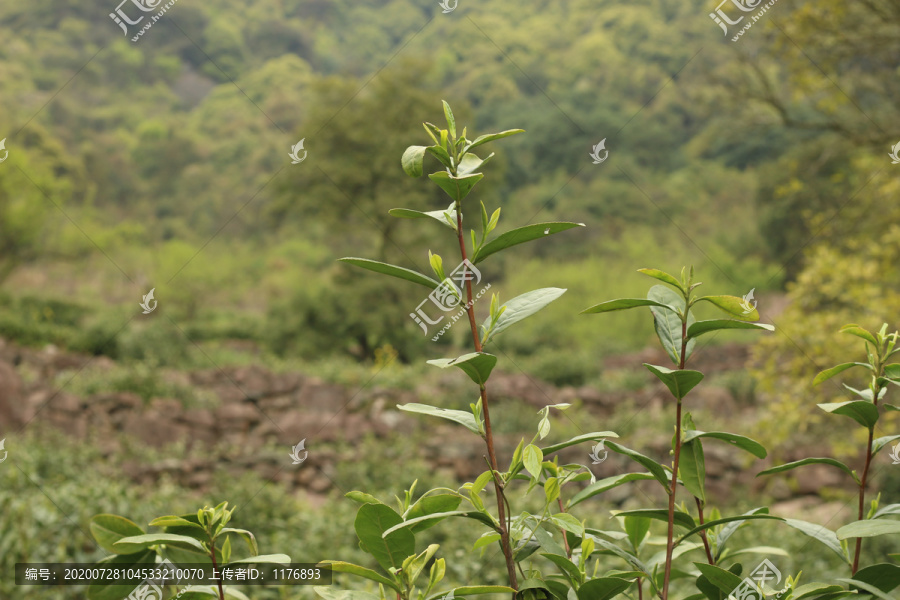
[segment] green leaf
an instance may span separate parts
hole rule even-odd
[[[159,517],[149,522],[149,526],[160,527],[181,526],[190,527],[205,531],[199,524],[188,520],[182,517],[173,515]]]
[[[508,130],[499,133],[482,135],[478,137],[472,142],[465,147],[465,151],[468,151],[476,147],[492,141],[514,135],[525,131],[521,129],[514,129]]]
[[[411,506],[403,516],[407,520],[435,514],[455,511],[460,505],[462,498],[456,495],[450,494],[438,494],[420,498],[415,504]],[[410,528],[410,531],[415,534],[435,525],[443,519],[443,517],[436,517],[436,518],[419,522],[414,526]]]
[[[402,591],[398,584],[373,570],[353,564],[341,561],[323,560],[316,565],[324,565],[329,566],[333,572],[341,572],[348,573],[374,581],[389,587],[399,592]]]
[[[548,504],[553,502],[559,497],[560,491],[560,487],[558,479],[555,477],[550,477],[544,482],[544,487],[546,502]]]
[[[650,306],[654,319],[654,327],[661,344],[676,366],[680,364],[680,357],[682,346],[682,322],[677,313],[684,313],[685,307],[684,298],[670,288],[660,285],[655,285],[648,292],[648,299],[653,300],[670,308],[665,308]],[[685,362],[690,355],[696,341],[688,339],[685,350]],[[689,313],[687,323],[688,327],[696,321],[693,313]]]
[[[684,289],[681,284],[676,278],[669,274],[657,269],[647,268],[642,268],[637,271],[648,276],[664,282],[673,286],[677,289],[682,291],[681,297],[683,297]]]
[[[624,524],[624,529],[628,536],[633,548],[637,551],[649,531],[651,524],[651,519],[631,516],[627,516],[623,518]]]
[[[862,338],[877,348],[878,347],[878,343],[875,337],[869,332],[858,325],[854,324],[849,324],[842,327],[839,331],[849,333],[852,335]]]
[[[140,583],[125,583],[116,585],[114,581],[104,579],[104,583],[94,583],[87,586],[86,594],[87,600],[121,600],[127,597],[132,591],[142,584]],[[146,550],[135,554],[119,554],[103,558],[96,563],[97,567],[108,565],[112,568],[128,565],[155,565],[156,552]],[[114,515],[97,515],[101,516],[116,516]]]
[[[401,159],[401,164],[404,171],[407,175],[414,177],[420,177],[423,173],[423,165],[426,148],[425,146],[409,146],[404,152]]]
[[[583,576],[578,566],[566,558],[555,554],[547,553],[540,554],[552,562],[571,580],[580,584],[583,580]]]
[[[448,210],[438,211],[429,211],[425,212],[403,208],[396,208],[389,211],[389,215],[399,218],[417,219],[426,218],[433,219],[453,230],[456,231],[456,210],[451,206]],[[448,219],[448,213],[450,218]]]
[[[632,516],[653,519],[665,522],[668,522],[668,509],[635,509],[637,510],[622,511],[615,515],[621,517]],[[674,524],[689,530],[696,528],[696,523],[688,513],[676,510],[674,514]]]
[[[670,308],[666,305],[652,300],[631,298],[629,299],[617,299],[601,303],[584,310],[580,314],[585,314],[609,312],[621,310],[625,310],[637,307],[650,306],[655,306],[665,308]]]
[[[248,545],[251,555],[255,556],[259,554],[258,546],[254,534],[248,530],[232,528],[223,528],[221,532],[223,534],[235,534],[241,537],[245,542]]]
[[[346,257],[338,260],[343,262],[379,273],[417,283],[431,289],[437,288],[441,283],[429,277],[415,271],[401,267],[367,259],[352,257]]]
[[[699,440],[695,439],[690,441],[683,443],[681,447],[681,454],[679,466],[679,475],[686,489],[694,496],[700,500],[702,504],[706,504],[705,487],[705,460],[701,443]]]
[[[760,318],[758,312],[754,307],[750,312],[746,312],[747,305],[745,304],[743,299],[735,296],[725,295],[717,295],[713,296],[705,296],[699,297],[694,301],[705,301],[710,303],[722,310],[739,319],[746,321],[756,321]]]
[[[458,367],[468,375],[473,382],[480,385],[484,385],[488,380],[497,360],[496,356],[482,352],[477,352],[468,354],[452,359],[438,359],[426,361],[427,363],[440,368],[447,368],[451,366]]]
[[[484,159],[482,159],[472,153],[466,153],[462,158],[457,168],[457,176],[463,176],[468,175],[476,172],[494,156],[493,152]]]
[[[446,149],[440,144],[427,147],[426,150],[434,156],[448,169],[452,169],[452,160]],[[441,134],[441,141],[445,140],[446,132],[442,131]]]
[[[843,587],[836,585],[815,582],[797,587],[793,592],[792,600],[808,600],[826,598],[831,598],[831,596],[825,596],[822,594],[830,594],[836,592],[844,592]]]
[[[543,456],[541,449],[533,444],[530,444],[525,447],[523,455],[523,461],[525,469],[531,474],[533,478],[537,478],[541,475]]]
[[[737,575],[720,567],[698,562],[693,563],[703,575],[705,577],[722,592],[729,594],[742,583],[742,579]]]
[[[577,596],[578,600],[608,600],[622,593],[632,585],[631,581],[621,579],[614,577],[601,577],[588,581],[577,589]]]
[[[894,435],[892,436],[887,436],[878,438],[873,440],[871,448],[871,452],[873,456],[879,452],[883,447],[895,441],[896,440],[900,440],[900,435]]]
[[[567,513],[558,513],[550,516],[551,521],[562,530],[570,532],[574,534],[580,538],[584,536],[585,531],[584,524],[575,517]]]
[[[833,466],[840,469],[852,477],[856,480],[857,478],[852,469],[843,463],[835,459],[829,458],[807,458],[767,469],[757,474],[757,477],[767,475],[788,471],[799,467],[811,464],[823,464]]]
[[[900,534],[900,521],[877,519],[857,521],[846,525],[837,530],[837,539],[841,540],[851,538],[863,538],[872,537],[889,534]]]
[[[725,525],[718,533],[716,538],[717,556],[721,556],[722,551],[727,541],[744,523],[744,519],[737,519]],[[767,507],[757,507],[741,515],[743,517],[760,514],[768,514],[769,510]]]
[[[270,554],[266,555],[259,555],[231,561],[225,566],[231,566],[237,564],[272,564],[287,565],[291,563],[291,557],[285,554]],[[383,505],[363,505],[366,506],[385,506]]]
[[[561,296],[567,290],[558,288],[541,288],[523,294],[512,299],[503,305],[505,309],[497,321],[495,326],[483,343],[485,344],[496,335],[512,325],[534,314]],[[485,331],[490,327],[491,320],[489,316],[482,325]]]
[[[689,338],[695,338],[712,331],[734,329],[757,329],[761,330],[774,331],[773,325],[730,320],[711,320],[699,321],[689,326],[687,334]]]
[[[402,517],[389,507],[385,505],[373,504],[365,504],[359,508],[355,521],[355,530],[360,540],[367,550],[378,562],[386,572],[392,567],[399,569],[406,558],[411,555],[415,554],[415,537],[407,528],[396,530],[383,538],[384,533],[396,526],[404,523]]]
[[[889,592],[900,586],[900,566],[888,563],[878,563],[860,569],[852,578],[857,582],[862,582],[871,585],[883,592]]]
[[[850,417],[863,426],[869,428],[873,428],[879,418],[878,408],[869,402],[859,400],[836,403],[817,404],[817,406],[826,412]]]
[[[375,594],[370,592],[346,590],[337,590],[330,586],[317,586],[313,587],[313,591],[324,600],[381,600],[382,596],[379,594]]]
[[[445,191],[451,198],[457,202],[462,200],[470,193],[472,189],[484,176],[482,173],[475,173],[456,177],[445,171],[441,171],[430,174],[429,178]]]
[[[443,513],[436,513],[403,521],[392,526],[383,532],[383,536],[389,536],[400,531],[409,531],[415,526],[422,522],[437,518],[442,519],[449,517],[464,517],[478,521],[496,530],[496,526],[489,516],[478,511],[450,511]]]
[[[616,438],[620,437],[616,433],[609,431],[605,431],[601,432],[594,432],[580,435],[563,442],[542,448],[543,456],[546,456],[562,449],[588,441],[599,441],[608,438]]]
[[[495,532],[486,532],[481,536],[477,539],[473,545],[472,551],[474,551],[489,545],[495,542],[498,542],[502,539],[500,534]]]
[[[375,497],[369,494],[359,491],[352,491],[345,494],[345,498],[346,497],[352,500],[361,504],[385,504],[379,500]]]
[[[765,519],[783,521],[784,519],[780,517],[764,514],[761,515],[751,514],[742,515],[734,516],[708,521],[690,530],[677,540],[674,545],[677,546],[691,536],[701,532],[712,527],[727,523],[736,523],[735,531],[738,525],[749,520]],[[730,536],[730,534],[723,539],[719,538],[717,545],[721,546]]]
[[[477,423],[471,412],[441,408],[423,404],[415,403],[410,403],[403,405],[397,405],[398,409],[409,412],[434,416],[456,422],[461,424],[474,433],[480,435],[484,433],[483,423]]]
[[[123,537],[112,545],[119,550],[117,551],[122,554],[128,554],[137,552],[159,544],[164,544],[177,547],[197,550],[201,552],[205,552],[205,548],[197,539],[187,536],[168,533],[154,533]]]
[[[668,489],[669,479],[665,470],[661,464],[650,458],[633,450],[620,445],[616,443],[607,441],[604,445],[607,449],[626,456],[645,467],[663,487]]]
[[[871,366],[865,363],[853,362],[844,363],[823,371],[816,375],[813,381],[813,385],[817,385],[846,370],[856,366],[861,366],[872,370]]]
[[[646,480],[655,479],[655,477],[649,473],[625,473],[599,480],[589,485],[574,496],[569,503],[570,507],[575,505],[589,498],[629,482],[639,480]]]
[[[529,225],[506,232],[482,246],[474,255],[472,262],[476,264],[493,254],[507,248],[577,227],[583,227],[584,223],[564,222],[550,222]]]
[[[768,455],[766,449],[758,442],[747,437],[735,434],[724,432],[706,432],[694,430],[685,432],[684,437],[685,442],[700,438],[709,438],[724,441],[752,454],[758,458],[764,458]]]
[[[450,107],[447,102],[442,100],[443,108],[449,131],[451,136],[456,137],[456,124],[454,116]]]
[[[837,578],[836,581],[849,584],[865,591],[874,596],[883,600],[895,600],[894,598],[881,592],[878,588],[854,579],[841,578]]]
[[[795,519],[785,519],[784,522],[789,526],[800,531],[806,535],[818,541],[841,557],[843,561],[849,564],[849,559],[845,553],[836,534],[832,531],[821,525]]]
[[[123,538],[140,535],[145,533],[138,525],[126,518],[111,514],[100,514],[92,517],[89,527],[92,535],[102,549],[115,554],[130,554],[141,551],[143,547],[137,548],[129,552],[120,547],[114,547],[115,543]]]
[[[663,367],[644,363],[644,366],[666,385],[670,391],[677,399],[681,400],[704,378],[703,374],[697,371],[689,370],[673,370]]]
[[[458,587],[443,593],[432,595],[426,600],[436,600],[452,592],[456,596],[476,595],[502,593],[515,593],[516,590],[505,586],[493,585],[483,585],[481,586],[468,586]]]

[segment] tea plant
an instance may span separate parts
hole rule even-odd
[[[205,506],[195,514],[162,516],[150,522],[150,526],[163,528],[161,533],[147,533],[132,521],[118,515],[102,514],[93,517],[90,524],[91,533],[100,547],[113,554],[95,563],[100,566],[146,565],[152,567],[166,561],[177,564],[202,564],[211,566],[217,578],[215,586],[184,585],[180,592],[177,585],[170,585],[169,593],[177,593],[179,600],[208,600],[213,597],[223,600],[230,598],[249,600],[245,594],[232,587],[223,585],[221,575],[223,570],[233,565],[262,564],[290,564],[291,558],[284,554],[260,555],[255,536],[248,530],[227,527],[235,508],[229,509],[226,501],[213,508]],[[122,600],[144,584],[139,583],[120,584],[91,584],[87,590],[87,599],[92,600]],[[232,537],[241,538],[248,549],[248,557],[232,560]]]

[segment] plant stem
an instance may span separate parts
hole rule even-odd
[[[517,576],[510,542],[505,503],[503,485],[498,475],[499,469],[495,453],[486,387],[483,383],[480,387],[480,394],[485,424],[485,440],[495,485],[496,492],[501,543],[506,563],[510,587],[518,590]],[[470,324],[473,342],[476,352],[482,352],[482,347],[476,323],[471,280],[467,277],[465,282],[467,303],[466,307]],[[462,261],[467,260],[466,248],[463,235],[461,202],[457,201],[456,205],[458,242]]]
[[[671,574],[672,560],[674,545],[674,517],[676,498],[678,473],[681,445],[682,419],[682,402],[679,397],[677,404],[675,444],[671,488],[669,492],[667,542],[664,581],[662,592],[662,600],[668,600],[668,591]],[[684,370],[687,339],[687,318],[689,302],[686,298],[685,305],[685,314],[682,318],[682,339],[679,368]]]
[[[211,542],[211,550],[210,554],[213,568],[213,573],[217,575],[216,579],[218,587],[219,595],[220,600],[225,600],[224,590],[223,590],[221,578],[218,573],[217,565],[215,557],[215,541],[214,538]]]
[[[567,558],[571,560],[572,554],[567,538],[565,529],[560,528],[563,539],[566,552]],[[565,513],[566,512],[564,508],[560,497],[557,498],[559,508],[561,513]]]
[[[636,581],[638,586],[639,598],[638,600],[643,600],[642,587],[642,580],[639,576]]]
[[[707,530],[702,530],[701,534],[708,560],[710,565],[715,565],[715,561],[712,555],[710,546],[707,535]],[[704,524],[703,507],[699,498],[695,497],[696,504],[697,504],[699,519],[699,523],[701,526]]]
[[[872,456],[871,450],[872,446],[874,432],[874,428],[869,428],[868,443],[866,449],[866,460],[859,487],[858,514],[858,520],[863,520],[864,516],[865,498],[866,483]],[[852,568],[852,575],[856,573],[858,569],[861,552],[862,538],[860,537],[856,539],[855,552]]]

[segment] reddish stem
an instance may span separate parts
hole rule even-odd
[[[219,593],[220,600],[225,600],[224,591],[222,585],[221,576],[218,572],[216,560],[215,555],[215,540],[212,540],[211,545],[211,559],[213,568],[213,572],[217,578],[217,582]]]
[[[715,561],[712,555],[710,546],[707,535],[707,530],[701,530],[701,536],[703,541],[709,564],[711,565],[715,565]],[[697,504],[699,519],[699,523],[701,526],[704,524],[703,507],[699,498],[695,497],[696,504]]]
[[[873,440],[874,428],[870,428],[869,431],[865,465],[859,486],[858,513],[858,520],[863,520],[864,516],[866,483],[871,462],[872,454],[871,450]],[[859,565],[862,543],[862,537],[856,538],[855,553],[852,568],[852,575],[857,572]]]
[[[671,575],[672,559],[674,547],[674,517],[677,487],[677,481],[681,447],[682,415],[682,402],[679,397],[677,404],[675,445],[671,487],[669,494],[667,541],[664,582],[662,593],[662,600],[668,600],[668,592]],[[684,370],[685,360],[687,326],[686,315],[682,321],[682,339],[679,368]],[[685,312],[688,310],[688,303],[686,302]]]

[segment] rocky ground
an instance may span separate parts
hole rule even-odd
[[[52,428],[77,439],[92,438],[114,462],[124,444],[140,443],[157,449],[183,443],[184,456],[122,464],[122,470],[138,483],[151,482],[166,474],[187,487],[204,489],[216,468],[237,475],[250,469],[263,477],[322,498],[332,488],[336,462],[352,458],[356,442],[369,434],[388,442],[422,426],[425,421],[394,409],[396,404],[420,401],[416,392],[381,388],[375,385],[353,390],[300,372],[276,373],[259,366],[229,367],[174,374],[186,384],[216,399],[212,406],[187,408],[176,398],[153,398],[147,403],[134,393],[122,392],[80,397],[59,388],[59,375],[114,366],[110,359],[71,354],[49,347],[39,351],[0,341],[0,436],[26,428]],[[825,502],[819,495],[823,488],[844,486],[835,469],[811,467],[796,471],[793,479],[772,484],[755,479],[755,474],[770,464],[771,458],[747,468],[744,455],[718,443],[705,445],[709,494],[725,504],[744,490],[764,491],[779,501],[778,514],[802,514],[806,519],[827,521],[845,503]],[[590,387],[558,388],[523,374],[496,373],[491,382],[495,403],[520,402],[536,407],[579,399],[598,424],[607,421],[624,395],[620,392],[603,392]],[[460,436],[458,427],[429,421],[429,437],[417,449],[424,459],[464,481],[476,477],[483,469],[483,443],[474,436]],[[745,347],[734,345],[698,354],[694,368],[719,372],[742,367],[747,359]],[[733,412],[754,411],[753,407],[739,406],[725,389],[705,385],[692,399],[694,407]],[[661,411],[668,394],[660,383],[627,394],[630,402],[646,411]],[[606,370],[643,363],[667,364],[658,351],[648,350],[636,355],[608,359]],[[594,470],[599,478],[635,469],[620,456],[611,453],[608,460]],[[301,469],[290,468],[289,449],[303,439],[310,459]],[[498,436],[498,452],[508,457],[520,436]],[[584,462],[585,447],[566,450],[560,461]],[[621,503],[634,493],[626,486],[608,493],[608,500]],[[661,460],[668,454],[663,442],[640,451]],[[800,448],[786,450],[785,461],[812,455]]]

